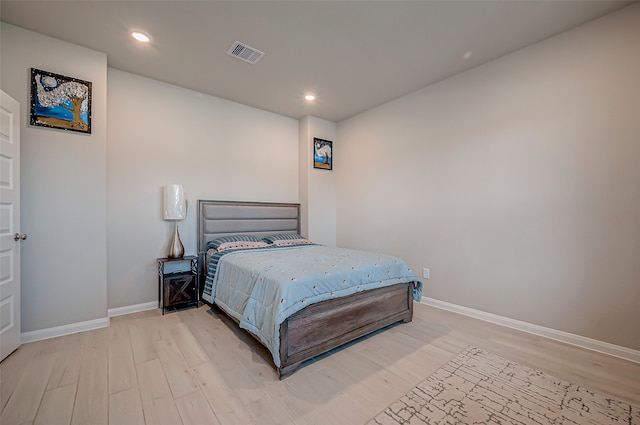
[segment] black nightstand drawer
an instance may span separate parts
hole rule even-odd
[[[187,273],[178,273],[164,276],[164,307],[174,307],[189,303],[197,303],[197,284],[196,275],[189,272]]]
[[[197,256],[185,256],[177,259],[158,258],[159,294],[159,303],[163,314],[168,310],[175,310],[188,307],[197,307],[199,303],[199,287]]]

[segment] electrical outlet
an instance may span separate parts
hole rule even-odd
[[[423,268],[423,278],[428,279],[430,279],[430,269],[428,268]]]

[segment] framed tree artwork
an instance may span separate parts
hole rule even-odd
[[[31,90],[30,125],[54,128],[91,134],[91,117],[92,83],[74,78],[61,75],[50,72],[31,68]]]
[[[333,165],[332,156],[332,141],[324,140],[325,139],[314,138],[314,168],[324,169],[328,170],[332,170],[332,163]]]

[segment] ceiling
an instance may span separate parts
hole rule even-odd
[[[400,1],[116,1],[15,1],[1,0],[1,21],[106,53],[108,66],[294,118],[310,115],[337,122],[554,35],[633,3],[628,1]],[[253,65],[227,55],[227,51],[236,40],[264,52],[264,57]],[[135,28],[152,36],[151,44],[141,46],[128,35]],[[303,96],[310,92],[318,96],[314,102],[304,101]]]

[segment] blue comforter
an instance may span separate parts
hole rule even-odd
[[[240,322],[240,327],[254,333],[270,351],[276,366],[280,366],[279,346],[280,340],[279,330],[282,322],[288,317],[311,304],[334,298],[343,297],[358,292],[406,282],[414,282],[414,299],[421,300],[422,284],[404,261],[393,256],[350,249],[332,248],[320,245],[306,245],[304,246],[265,248],[228,251],[215,254],[210,261],[203,297],[208,302],[215,303]]]

